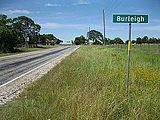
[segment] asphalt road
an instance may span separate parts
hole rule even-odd
[[[0,85],[1,85],[23,74],[45,63],[50,60],[55,58],[66,52],[68,52],[76,47],[77,46],[60,46],[58,47],[49,49],[33,52],[27,53],[16,55],[8,56],[4,57],[0,57]]]

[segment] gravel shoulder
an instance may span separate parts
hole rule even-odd
[[[55,66],[60,63],[63,59],[69,55],[77,49],[79,48],[79,46],[77,47],[78,46],[71,48],[73,49],[68,49],[63,52],[63,54],[62,54],[57,57],[52,59],[32,70],[20,76],[15,79],[14,79],[10,82],[6,84],[1,85],[0,88],[0,104],[4,104],[7,103],[7,102],[12,100],[18,96],[19,96],[19,95],[27,85],[40,78],[49,71]]]

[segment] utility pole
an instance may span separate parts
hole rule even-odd
[[[103,37],[104,45],[106,45],[105,36],[105,10],[103,8],[103,24],[104,32],[103,30],[104,34]]]

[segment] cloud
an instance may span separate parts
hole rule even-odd
[[[160,32],[160,25],[158,26],[148,26],[144,27],[146,26],[140,27],[136,27],[135,30],[138,31],[152,31],[150,32],[155,31],[156,31]]]
[[[42,28],[51,29],[84,29],[88,28],[88,26],[83,24],[67,24],[53,23],[43,23],[45,24],[41,24]]]
[[[141,14],[146,12],[144,11],[146,10],[141,9],[137,9],[132,11],[135,13]]]
[[[2,14],[8,14],[6,15],[17,14],[28,14],[33,13],[31,11],[22,9],[16,9],[14,10],[4,10],[0,11]]]
[[[48,3],[44,5],[47,7],[61,7],[63,5],[60,4],[56,4]]]
[[[89,0],[77,0],[77,1],[71,4],[72,5],[76,5],[74,6],[81,5],[86,5],[91,4],[87,1]],[[69,5],[65,5],[52,3],[47,3],[43,6],[50,7],[56,7],[67,6],[71,6]]]
[[[91,4],[87,1],[89,0],[78,0],[78,1],[72,4],[73,5],[86,5]]]
[[[64,14],[62,13],[64,12],[58,12],[55,14],[60,15]]]

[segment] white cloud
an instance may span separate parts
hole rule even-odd
[[[59,7],[63,5],[59,4],[56,4],[48,3],[44,5],[47,7]]]
[[[144,15],[145,11],[146,10],[141,9],[137,9],[132,11],[135,13],[142,14],[143,13]]]
[[[72,4],[73,5],[86,5],[91,4],[87,1],[89,0],[78,0],[78,1]]]
[[[58,15],[62,15],[64,13],[60,12],[55,13]]]
[[[53,23],[43,23],[45,24],[41,24],[42,28],[51,29],[84,29],[88,28],[88,26],[83,24],[67,24]]]
[[[6,15],[17,14],[28,14],[33,13],[31,11],[22,9],[16,9],[14,10],[6,10],[0,11],[2,14],[8,14]]]

